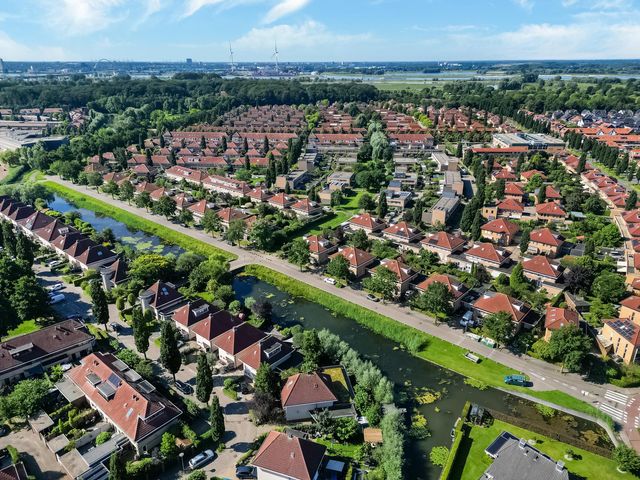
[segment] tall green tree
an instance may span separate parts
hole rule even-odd
[[[217,395],[213,395],[211,404],[210,409],[210,414],[209,418],[210,426],[211,438],[214,444],[218,444],[222,441],[225,431],[224,415],[218,399]]]
[[[521,254],[525,254],[528,250],[529,245],[530,241],[530,235],[531,229],[529,228],[524,228],[521,235],[519,250],[520,249]]]
[[[233,219],[229,224],[229,226],[223,236],[224,239],[229,242],[233,245],[235,245],[243,239],[245,235],[246,229],[246,225],[244,221],[240,219]]]
[[[379,218],[384,218],[388,212],[388,207],[387,200],[385,192],[380,192],[379,196],[376,213]]]
[[[628,197],[625,202],[625,210],[629,211],[635,209],[638,201],[638,195],[635,189],[631,190]]]
[[[154,213],[164,216],[168,219],[175,215],[176,207],[176,201],[172,198],[166,195],[162,195],[159,200],[155,202],[153,209]]]
[[[198,357],[196,376],[196,396],[198,400],[204,403],[208,403],[213,387],[213,382],[212,371],[210,367],[209,362],[205,353],[201,353]]]
[[[216,233],[222,230],[221,220],[217,213],[210,209],[207,209],[200,223],[205,232],[210,233]]]
[[[109,480],[125,480],[128,478],[125,466],[125,462],[124,459],[120,458],[120,452],[116,451],[111,454],[109,462]]]
[[[389,301],[393,300],[398,294],[397,279],[396,274],[389,269],[383,266],[379,266],[375,270],[372,276],[363,280],[363,286],[367,289],[382,296],[384,300]]]
[[[425,291],[414,300],[415,306],[420,309],[426,311],[435,316],[436,320],[437,321],[445,319],[452,312],[453,295],[445,284],[438,282],[434,282],[429,285]]]
[[[148,351],[150,344],[150,340],[151,331],[149,324],[142,311],[139,307],[134,307],[132,314],[132,322],[131,322],[133,331],[134,341],[137,351],[143,355],[145,359],[147,358],[146,353]]]
[[[152,201],[149,192],[144,191],[140,193],[134,198],[134,203],[136,207],[141,208],[143,208],[148,211],[153,202]]]
[[[254,387],[256,392],[265,394],[274,400],[278,398],[280,391],[278,376],[270,367],[269,364],[263,362],[260,365],[256,373],[254,380]]]
[[[96,322],[103,325],[106,331],[106,325],[109,320],[109,312],[107,298],[99,280],[93,280],[90,285],[90,296],[92,300],[92,310],[93,316]]]
[[[581,370],[584,360],[589,353],[591,349],[592,342],[579,328],[571,324],[562,327],[552,333],[546,352],[552,361],[562,361],[562,368],[572,372],[577,372]]]
[[[474,217],[472,225],[471,224],[470,235],[471,239],[475,240],[479,240],[481,237],[482,218],[480,210],[477,210]]]
[[[303,267],[309,263],[310,259],[310,254],[309,247],[305,239],[298,237],[291,242],[287,257],[291,263],[298,266],[302,272]]]
[[[179,370],[182,364],[182,358],[177,343],[175,328],[172,322],[163,322],[161,329],[160,360],[162,365],[172,374],[174,382],[175,384],[175,375]]]
[[[514,326],[512,317],[509,313],[501,311],[487,316],[483,318],[482,330],[484,334],[496,341],[499,347],[506,344],[512,337],[514,332]]]
[[[32,242],[23,234],[19,233],[16,237],[16,257],[26,262],[27,264],[32,265],[34,261],[34,257],[33,248]]]
[[[330,276],[342,280],[348,280],[350,274],[349,263],[347,259],[342,255],[337,255],[329,261],[326,269],[326,273]]]

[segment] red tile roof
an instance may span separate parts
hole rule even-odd
[[[530,241],[558,247],[564,242],[564,237],[559,234],[555,233],[548,228],[539,228],[541,229],[532,230],[530,233]]]
[[[212,340],[223,334],[236,326],[240,325],[243,322],[239,318],[232,315],[227,310],[221,310],[211,314],[202,320],[194,324],[191,328],[193,333],[207,340]]]
[[[336,402],[337,398],[331,390],[328,383],[316,372],[310,373],[302,373],[296,374],[288,378],[281,391],[281,403],[283,407],[298,405],[302,405],[329,402],[331,401]]]
[[[361,214],[357,214],[350,218],[349,223],[362,227],[373,230],[382,227],[386,224],[381,220],[372,216],[371,214],[367,213],[363,213]]]
[[[483,296],[479,298],[474,302],[473,307],[489,314],[501,312],[509,313],[514,321],[519,322],[523,320],[526,315],[530,312],[530,307],[524,303],[514,298],[502,293],[490,292],[486,292]]]
[[[503,218],[499,218],[482,225],[481,230],[494,233],[503,233],[508,235],[513,236],[519,231],[518,225]]]
[[[509,258],[510,254],[508,251],[495,249],[497,248],[491,243],[486,242],[477,244],[464,253],[468,256],[480,258],[484,260],[501,264],[505,262]]]
[[[266,438],[252,461],[253,465],[292,480],[313,480],[323,460],[326,449],[324,446],[308,440],[278,432],[272,430]]]
[[[455,236],[443,231],[441,231],[430,235],[421,241],[423,244],[437,247],[452,251],[462,248],[466,242],[464,238],[459,236]]]
[[[422,291],[426,290],[432,283],[440,283],[444,284],[453,296],[455,300],[465,295],[469,289],[462,283],[453,276],[446,274],[432,274],[432,275],[417,285],[416,288]]]
[[[333,243],[323,237],[316,235],[311,235],[305,238],[309,246],[309,251],[312,253],[321,253],[331,249],[335,247]]]
[[[547,307],[545,317],[545,328],[551,330],[556,330],[567,325],[572,325],[579,326],[579,316],[577,312],[563,308],[552,307],[548,304]]]
[[[83,358],[80,365],[69,371],[67,375],[91,402],[99,408],[109,419],[121,431],[132,441],[139,441],[163,428],[170,422],[180,416],[182,412],[172,403],[168,399],[160,397],[157,393],[153,392],[147,394],[138,389],[135,383],[130,383],[125,376],[125,372],[120,371],[114,364],[118,359],[112,354],[93,353]],[[99,388],[103,383],[108,390],[116,391],[113,395],[107,398],[100,393]]]
[[[619,305],[624,306],[633,310],[640,312],[640,297],[638,296],[633,295],[621,301]]]
[[[558,265],[551,262],[545,255],[538,255],[522,262],[524,271],[556,279],[560,277],[562,273]]]
[[[415,238],[421,236],[421,232],[417,229],[412,227],[405,221],[401,221],[391,225],[382,231],[384,233],[398,237],[400,237],[407,241]]]
[[[381,267],[385,267],[391,271],[395,274],[399,282],[404,282],[409,280],[415,276],[416,272],[411,269],[412,268],[396,259],[383,259],[380,264],[374,271]]]
[[[214,341],[214,345],[228,354],[235,355],[256,343],[266,336],[266,334],[250,324],[246,322],[236,326],[219,336]]]
[[[181,307],[173,312],[172,317],[174,321],[186,327],[190,327],[201,320],[205,318],[219,309],[200,298]]]
[[[354,247],[349,246],[340,249],[339,251],[331,256],[333,258],[339,255],[344,256],[348,261],[351,266],[356,267],[362,265],[366,265],[373,261],[375,257],[368,252]]]
[[[505,185],[505,194],[508,195],[514,195],[523,196],[525,193],[523,189],[521,184],[513,182],[510,182]]]
[[[540,215],[544,215],[551,216],[560,217],[564,218],[566,215],[565,211],[555,202],[549,202],[545,203],[536,205],[536,213]]]
[[[283,342],[272,336],[267,336],[253,345],[247,348],[238,354],[238,361],[249,366],[256,371],[259,368],[261,363],[272,365],[282,360],[292,352],[292,348],[291,344],[287,342]]]
[[[524,207],[521,202],[510,198],[507,198],[501,202],[497,205],[497,209],[499,210],[515,212],[524,212]]]
[[[546,179],[546,175],[542,171],[536,170],[532,170],[526,171],[521,173],[521,177],[527,180],[530,180],[534,175],[538,175],[544,180]]]

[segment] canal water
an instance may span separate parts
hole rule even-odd
[[[112,218],[84,208],[80,208],[61,196],[54,195],[54,200],[48,204],[49,208],[64,213],[71,211],[76,211],[80,213],[82,220],[92,225],[98,232],[108,228],[112,230],[118,242],[124,245],[129,246],[139,253],[157,253],[165,255],[170,253],[177,256],[185,251],[180,247],[175,245],[168,245],[162,242],[160,238],[154,235],[149,235],[142,231],[133,229]]]
[[[372,361],[396,386],[397,398],[411,412],[414,408],[427,419],[431,436],[423,440],[410,440],[408,455],[410,462],[409,478],[422,479],[437,479],[441,469],[430,464],[428,455],[432,447],[442,445],[449,447],[451,443],[450,432],[466,401],[470,401],[522,420],[534,430],[534,425],[539,425],[541,429],[554,431],[605,448],[613,448],[604,430],[596,424],[569,415],[559,414],[550,419],[544,418],[531,402],[492,388],[480,390],[464,383],[464,377],[414,356],[398,347],[395,343],[366,329],[354,321],[334,314],[318,304],[290,296],[271,285],[252,277],[241,276],[234,279],[234,289],[239,300],[249,297],[269,299],[273,305],[274,321],[283,326],[301,325],[306,328],[326,329],[338,335],[364,357]],[[421,395],[428,401],[435,399],[432,403],[420,404],[411,399]]]

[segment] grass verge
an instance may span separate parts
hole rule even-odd
[[[17,166],[13,166],[9,167],[7,175],[0,181],[0,185],[7,185],[15,183],[19,181],[22,177],[26,169],[26,167],[22,165]]]
[[[620,474],[616,468],[616,463],[612,460],[552,439],[522,428],[517,427],[501,421],[495,420],[491,427],[471,427],[467,437],[461,444],[452,473],[454,478],[459,478],[463,480],[476,480],[482,477],[483,473],[492,461],[484,451],[493,440],[503,431],[507,431],[519,438],[530,439],[536,439],[535,448],[557,461],[562,460],[569,472],[578,478],[589,480],[630,478],[631,474]],[[572,461],[565,460],[564,456],[568,449],[573,450],[577,455]]]
[[[475,364],[463,357],[467,350],[392,319],[301,282],[263,266],[254,264],[245,266],[245,272],[273,285],[290,294],[319,304],[330,310],[353,320],[372,331],[405,346],[412,353],[421,358],[456,372],[464,376],[479,380],[489,385],[522,393],[583,413],[600,418],[611,424],[612,420],[590,404],[557,390],[549,391],[536,391],[522,387],[511,386],[504,384],[504,376],[521,372],[481,356],[482,362]]]
[[[236,259],[236,255],[182,233],[176,231],[147,219],[126,211],[97,199],[86,196],[79,192],[52,181],[41,182],[46,188],[72,202],[76,205],[110,217],[132,228],[160,237],[164,242],[177,245],[185,249],[204,256],[219,255],[230,261]]]
[[[4,337],[4,340],[14,337],[34,332],[43,328],[38,324],[37,324],[35,320],[28,320],[21,322],[18,326],[13,329],[9,330],[6,337]]]

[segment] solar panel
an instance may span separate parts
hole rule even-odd
[[[122,372],[123,372],[129,369],[129,366],[122,361],[121,360],[117,360],[112,363],[112,365],[113,367]]]
[[[116,392],[114,387],[109,383],[105,382],[98,385],[97,389],[102,396],[107,400],[110,400],[114,396]]]
[[[137,388],[143,393],[148,394],[154,391],[156,389],[155,388],[152,384],[145,380],[141,381],[138,385],[137,383]]]
[[[117,374],[113,373],[108,377],[107,381],[115,388],[119,387],[122,381],[120,377]]]
[[[142,378],[135,370],[129,370],[123,373],[126,379],[130,382],[134,383],[138,381]]]
[[[94,387],[100,383],[101,381],[100,377],[96,374],[92,372],[89,372],[86,376],[86,378]]]

